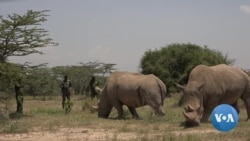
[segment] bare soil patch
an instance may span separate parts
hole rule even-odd
[[[1,141],[19,141],[23,140],[28,141],[35,141],[33,140],[40,141],[107,141],[111,139],[114,139],[126,141],[139,139],[141,137],[137,133],[131,132],[120,132],[118,133],[114,130],[110,129],[101,129],[81,128],[62,128],[55,131],[37,131],[26,133],[6,134],[2,134],[0,138]],[[196,129],[189,129],[191,130],[176,131],[170,132],[173,134],[177,136],[181,136],[189,134],[202,134],[215,133],[219,133],[218,131],[210,129],[202,130],[203,131]],[[148,134],[147,132],[147,137],[152,139],[156,136],[159,136],[165,134],[163,133],[160,132],[156,133],[152,133]],[[145,136],[146,135],[141,135],[141,136]]]
[[[38,131],[26,133],[6,134],[2,134],[0,138],[1,141],[18,141],[22,140],[29,141],[35,141],[33,140],[40,141],[88,141],[102,141],[111,139],[128,140],[132,140],[136,138],[137,136],[136,134],[131,132],[119,133],[115,133],[115,131],[114,130],[100,129],[80,128],[63,128],[52,132],[50,131]]]

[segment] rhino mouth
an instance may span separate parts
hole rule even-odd
[[[101,118],[108,118],[111,112],[112,108],[113,107],[107,107],[107,109],[105,109],[98,107],[98,117]]]
[[[108,118],[109,114],[110,113],[106,113],[104,114],[98,114],[98,117],[101,118]]]
[[[200,119],[198,118],[198,114],[194,112],[183,112],[183,114],[186,120],[185,122],[185,126],[188,127],[193,127],[201,125],[200,124]]]

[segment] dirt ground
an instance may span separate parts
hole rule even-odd
[[[49,131],[39,132],[39,131],[27,133],[19,134],[4,134],[0,135],[0,141],[18,141],[22,140],[29,141],[76,141],[102,141],[117,138],[115,139],[124,140],[129,140],[136,139],[137,135],[133,133],[125,132],[127,133],[120,133],[118,134],[111,130],[98,129],[78,128],[62,128],[64,129],[60,129],[53,132]]]
[[[21,133],[15,134],[4,134],[0,135],[0,141],[51,141],[106,141],[114,139],[126,141],[133,140],[138,140],[140,136],[138,136],[138,134],[131,132],[115,133],[115,131],[111,130],[103,129],[99,129],[79,128],[62,128],[64,129],[59,129],[55,131],[51,132],[52,131],[42,131],[44,132],[38,131],[26,133],[19,134]],[[202,132],[204,133],[218,133],[218,131],[214,130],[204,130],[201,132],[200,130],[195,130],[193,129],[182,132],[176,131],[172,133],[176,135],[185,134],[193,134],[197,133],[201,134]],[[157,134],[153,133],[150,136],[150,134],[147,136],[153,139]]]

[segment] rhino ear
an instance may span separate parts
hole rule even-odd
[[[182,91],[184,91],[185,87],[177,83],[174,84]]]
[[[198,90],[201,91],[205,84],[204,82],[202,83],[198,86]]]

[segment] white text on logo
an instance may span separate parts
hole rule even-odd
[[[219,122],[223,121],[228,122],[234,122],[234,119],[232,114],[222,115],[224,114],[215,114],[216,121]]]

